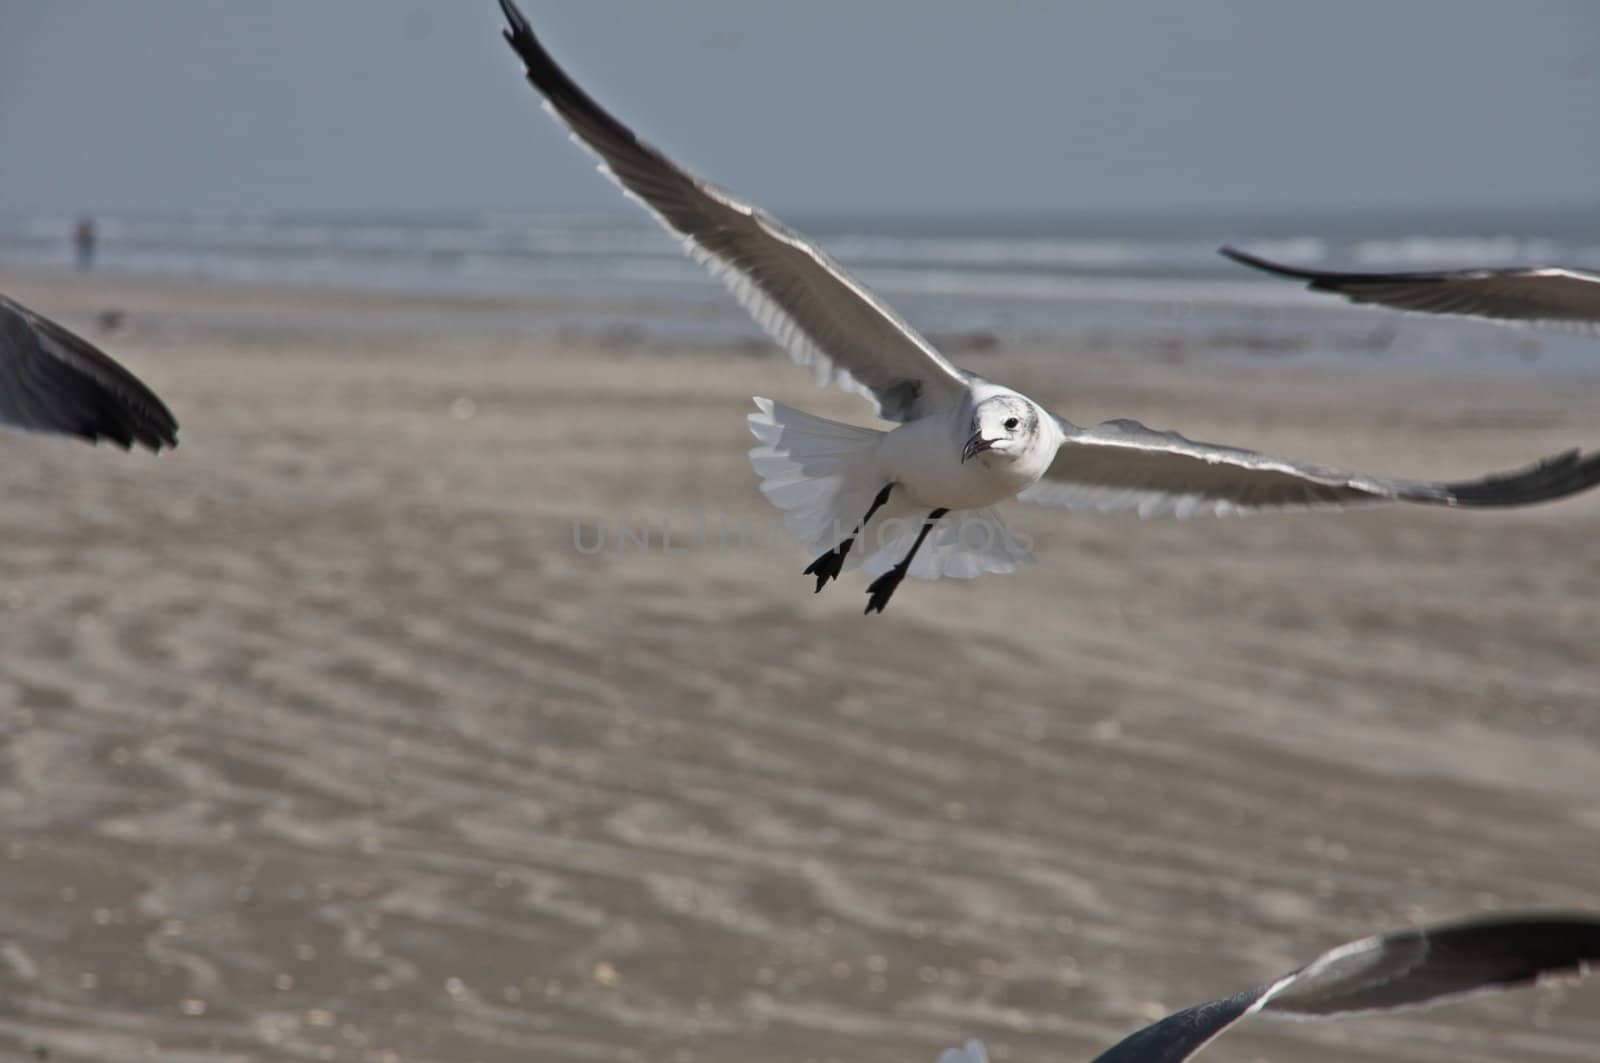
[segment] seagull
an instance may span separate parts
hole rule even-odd
[[[136,444],[154,451],[176,446],[177,422],[162,401],[140,380],[92,344],[48,318],[0,294],[0,424],[13,429],[76,436],[94,443],[105,439],[127,450]]]
[[[1600,332],[1600,273],[1563,267],[1503,268],[1429,272],[1374,273],[1321,271],[1290,267],[1226,246],[1219,252],[1243,265],[1307,282],[1309,290],[1341,294],[1354,303],[1380,305],[1413,312],[1484,317],[1514,323],[1552,326],[1588,332]]]
[[[1352,1013],[1374,1013],[1447,1001],[1475,994],[1515,988],[1555,976],[1587,974],[1600,957],[1600,917],[1579,913],[1507,913],[1431,925],[1373,936],[1332,949],[1309,964],[1268,984],[1178,1011],[1134,1033],[1097,1057],[1093,1063],[1179,1063],[1190,1058],[1239,1020],[1262,1011],[1309,1019]],[[989,1063],[983,1042],[975,1040],[941,1054],[940,1063]]]
[[[1517,506],[1556,499],[1600,482],[1600,454],[1570,450],[1520,470],[1454,483],[1387,479],[1201,442],[1120,419],[1084,429],[1054,415],[1031,398],[953,365],[907,322],[809,240],[766,213],[679,166],[601,107],[554,61],[512,0],[499,0],[509,27],[503,32],[548,109],[599,162],[599,169],[681,240],[687,252],[709,269],[796,362],[811,369],[820,385],[832,384],[871,400],[879,417],[897,425],[888,432],[819,418],[759,397],[747,423],[760,443],[749,452],[765,497],[783,512],[787,531],[808,548],[818,591],[847,568],[861,567],[871,577],[866,613],[881,612],[905,576],[970,578],[985,572],[1008,572],[1033,559],[1025,538],[1009,533],[993,506],[1014,497],[1069,509],[1186,515],[1394,500],[1455,507]]]

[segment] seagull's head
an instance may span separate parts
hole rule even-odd
[[[963,463],[977,458],[988,465],[998,461],[1015,462],[1031,452],[1040,435],[1041,425],[1041,411],[1034,403],[1019,395],[1009,394],[988,398],[975,406],[961,457]]]

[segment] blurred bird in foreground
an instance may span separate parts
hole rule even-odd
[[[137,444],[153,451],[176,446],[177,421],[161,400],[140,380],[92,344],[48,318],[0,294],[0,425],[24,431],[73,435],[94,443],[104,439],[127,449]]]
[[[1097,1057],[1093,1063],[1182,1063],[1240,1020],[1260,1011],[1307,1019],[1417,1007],[1531,984],[1560,975],[1585,975],[1600,958],[1600,917],[1583,913],[1504,913],[1381,934],[1334,948],[1302,968],[1264,985],[1178,1011],[1134,1033]],[[984,1044],[976,1040],[942,1054],[939,1063],[989,1063]]]

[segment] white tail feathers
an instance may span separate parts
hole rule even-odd
[[[814,558],[832,549],[853,532],[887,482],[878,467],[878,445],[887,433],[821,418],[757,397],[758,412],[748,415],[749,428],[761,443],[748,452],[764,496],[784,513],[785,527]],[[939,521],[918,553],[908,574],[921,579],[972,578],[984,572],[1007,572],[1033,560],[1026,543],[1009,533],[993,509],[953,511]],[[875,576],[889,570],[908,553],[929,511],[894,491],[889,500],[857,538],[843,566]]]
[[[784,515],[786,530],[816,556],[832,548],[853,530],[884,485],[875,476],[877,447],[884,433],[816,417],[759,397],[754,400],[759,411],[748,416],[749,427],[762,444],[749,450],[753,470],[762,478],[761,491]]]

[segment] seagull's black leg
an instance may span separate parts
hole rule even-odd
[[[869,585],[869,600],[865,612],[869,614],[875,611],[881,613],[897,587],[904,578],[916,554],[936,522],[949,511],[945,508],[939,508],[932,511],[924,523],[916,540],[904,559]]]
[[[815,592],[820,592],[829,580],[837,578],[841,571],[843,563],[857,537],[875,514],[888,500],[895,483],[891,482],[879,492],[866,514],[853,532],[832,549],[818,557],[804,570],[804,574],[817,576]]]

